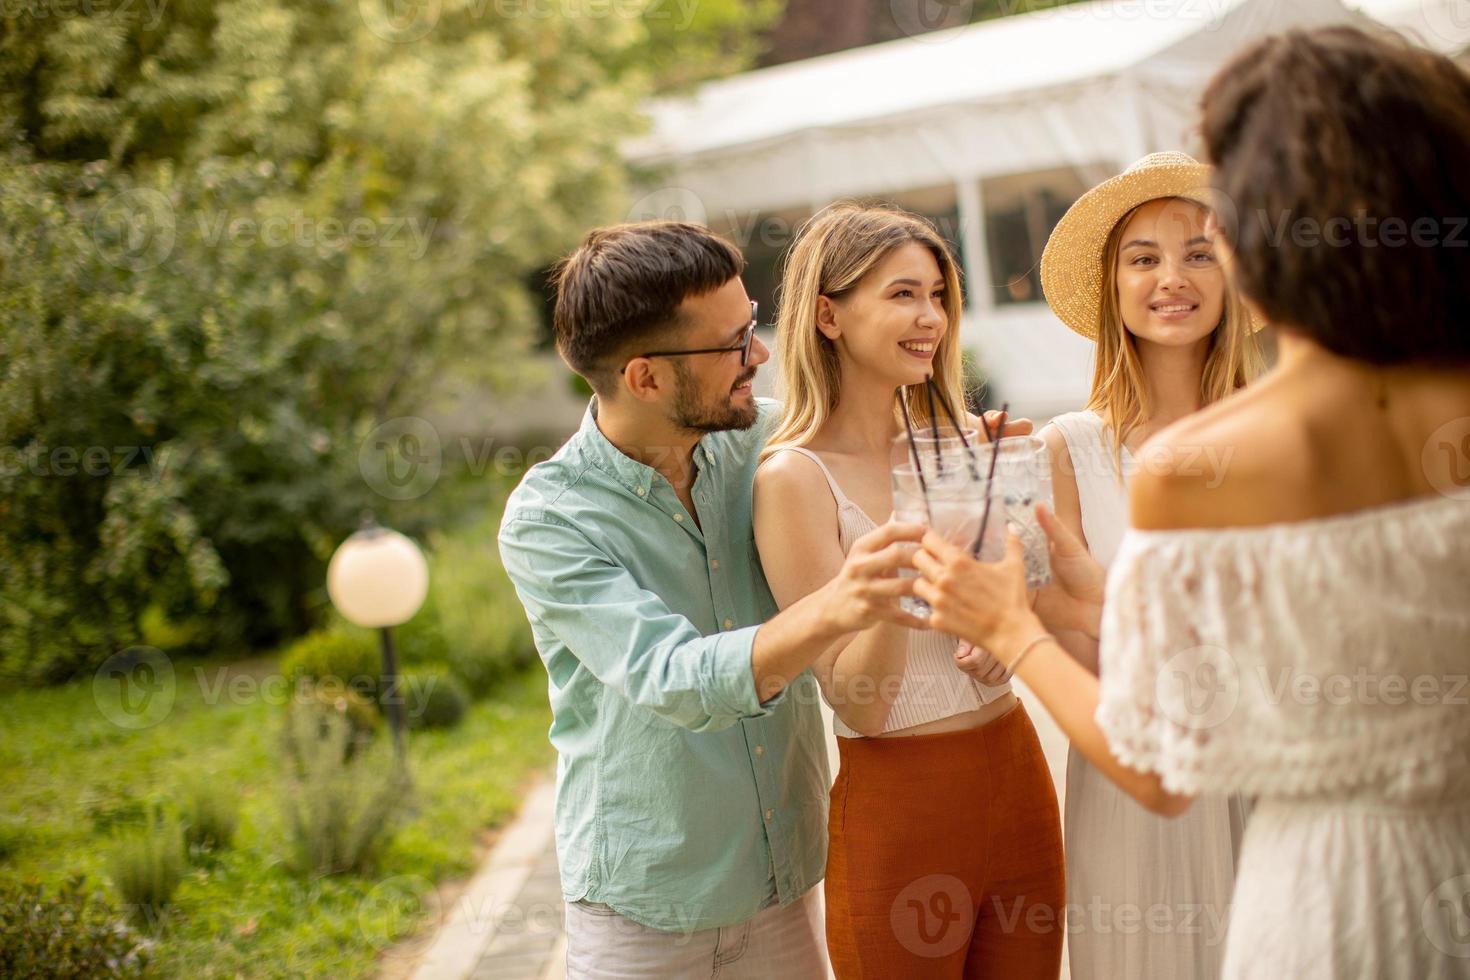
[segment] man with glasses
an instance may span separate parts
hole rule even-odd
[[[826,959],[814,888],[825,871],[829,770],[812,662],[837,639],[885,620],[922,626],[897,607],[911,585],[895,575],[923,528],[888,524],[855,543],[839,577],[779,615],[755,556],[751,511],[753,477],[773,406],[754,398],[751,381],[770,353],[755,336],[756,310],[738,277],[744,262],[735,247],[700,226],[651,221],[595,230],[558,269],[555,320],[558,351],[596,392],[578,432],[552,459],[531,469],[509,500],[500,533],[502,559],[526,609],[550,682],[553,743],[558,751],[556,834],[566,912],[568,977],[825,978]]]

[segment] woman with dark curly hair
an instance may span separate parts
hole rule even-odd
[[[1246,298],[1278,329],[1279,361],[1268,377],[1162,431],[1149,445],[1174,461],[1138,472],[1130,488],[1131,525],[1105,578],[1076,537],[1043,511],[1053,542],[1054,587],[1027,596],[1018,541],[1003,562],[983,565],[931,534],[916,559],[935,628],[984,646],[1032,688],[1091,763],[1159,814],[1181,814],[1197,795],[1239,793],[1256,799],[1243,845],[1223,967],[1228,980],[1372,977],[1442,980],[1470,976],[1470,717],[1465,680],[1470,663],[1470,151],[1470,77],[1446,58],[1350,27],[1270,37],[1230,62],[1205,92],[1203,131],[1215,175],[1225,259]],[[1100,639],[1101,679],[1070,658],[1048,631],[1076,628]],[[1228,458],[1223,477],[1196,464],[1201,452]]]

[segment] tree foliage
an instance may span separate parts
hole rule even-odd
[[[323,0],[307,4],[281,0],[32,0],[0,18],[0,669],[33,680],[60,680],[138,641],[200,647],[272,643],[309,625],[327,556],[366,506],[416,531],[433,517],[364,478],[363,453],[402,450],[368,438],[383,421],[412,414],[448,373],[495,385],[511,379],[537,319],[528,281],[590,224],[617,218],[626,180],[618,146],[642,125],[636,107],[644,95],[738,66],[751,55],[751,36],[775,11],[730,0],[677,5],[646,0]]]

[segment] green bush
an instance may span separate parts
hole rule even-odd
[[[500,509],[496,508],[493,514],[461,530],[431,535],[429,540],[431,585],[428,602],[417,618],[425,619],[425,630],[431,626],[442,635],[443,663],[464,682],[473,698],[485,697],[508,675],[534,662],[536,658],[529,622],[500,561],[495,541]]]
[[[156,810],[144,827],[124,832],[115,838],[109,862],[113,884],[135,924],[154,929],[161,921],[183,876],[185,868],[182,839],[177,824],[164,818],[160,811]]]
[[[94,978],[134,978],[144,975],[152,945],[115,917],[104,901],[87,887],[84,877],[72,876],[53,893],[37,882],[0,878],[0,976],[13,980],[90,980]]]
[[[410,729],[450,728],[458,724],[468,709],[471,699],[468,691],[463,682],[446,670],[417,669],[403,672],[400,678],[399,690],[403,698],[404,716]]]
[[[430,593],[423,608],[405,623],[393,629],[393,636],[399,664],[406,667],[446,665],[450,654],[450,642],[434,603],[433,594],[440,586],[439,578],[464,573],[464,569],[447,570],[436,561],[431,549],[426,555],[430,563]]]
[[[384,725],[380,703],[328,679],[328,681],[308,681],[294,692],[293,704],[318,709],[319,713],[334,714],[345,718],[351,728],[352,739],[345,748],[347,758],[370,743]]]
[[[289,865],[302,874],[317,875],[369,871],[409,806],[410,781],[406,770],[390,757],[383,738],[370,745],[361,743],[344,711],[332,710],[313,702],[295,702],[288,712],[285,732],[286,780],[283,799],[284,821],[290,846]]]
[[[282,656],[280,668],[282,674],[294,688],[300,689],[304,682],[313,682],[323,687],[348,688],[372,700],[379,689],[382,662],[377,640],[373,633],[345,626],[338,628],[319,630],[306,635],[291,645]]]
[[[240,807],[239,789],[222,778],[216,777],[212,779],[196,778],[185,784],[180,795],[181,817],[185,842],[192,851],[207,851],[224,849],[231,846],[239,823]]]
[[[90,820],[94,831],[104,833],[120,828],[143,825],[152,811],[153,804],[146,800],[133,796],[130,792],[111,786],[95,787],[82,796],[82,810]]]

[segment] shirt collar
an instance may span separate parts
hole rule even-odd
[[[593,463],[608,473],[642,499],[648,499],[657,471],[625,454],[609,441],[599,428],[596,421],[597,399],[594,395],[589,401],[577,437],[584,452]],[[716,454],[713,442],[721,433],[707,433],[697,442],[693,450],[694,461],[707,470],[715,464]]]
[[[640,498],[647,500],[655,470],[627,456],[611,443],[600,430],[596,422],[597,400],[594,395],[589,402],[576,438],[588,459],[595,465],[612,476]]]

